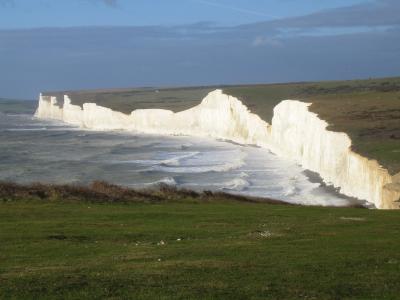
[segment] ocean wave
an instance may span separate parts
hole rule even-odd
[[[283,191],[282,196],[287,197],[289,197],[297,195],[299,191],[296,187],[296,186],[292,185],[294,186],[287,186]]]
[[[166,168],[171,167],[176,167],[181,165],[181,160],[186,159],[197,155],[200,152],[188,152],[183,154],[177,155],[173,152],[163,156],[173,156],[169,158],[142,159],[126,160],[117,160],[111,161],[112,163],[125,164],[138,164],[152,167],[156,168],[157,166],[161,168],[166,167]]]
[[[183,163],[177,164],[160,164],[152,167],[154,171],[178,173],[196,173],[219,172],[226,172],[234,170],[239,168],[245,165],[245,160],[247,154],[242,151],[216,151],[212,152],[208,151],[199,152],[195,155],[182,158]]]
[[[32,118],[32,114],[27,114],[11,113],[6,113],[5,115],[9,117],[25,118],[33,119]]]
[[[236,161],[234,162],[228,162],[222,165],[218,165],[212,166],[213,165],[197,166],[185,166],[173,167],[162,165],[154,166],[152,169],[155,171],[175,173],[195,173],[222,172],[226,172],[240,168],[240,167],[245,163],[240,161]]]
[[[222,186],[221,190],[236,191],[242,191],[246,188],[250,186],[250,182],[242,178],[234,178],[234,179],[228,182],[222,184],[223,188]]]
[[[171,149],[182,150],[187,150],[192,147],[194,146],[194,144],[189,142],[185,143],[179,143],[179,141],[173,140],[171,140],[169,141],[164,138],[162,141],[162,143],[159,143],[152,148],[165,148],[166,146]],[[170,137],[168,138],[172,139],[172,137]],[[174,138],[176,138],[175,136]]]
[[[172,177],[166,177],[159,180],[151,184],[155,185],[164,184],[165,184],[173,186],[176,186],[177,184],[176,180]]]
[[[186,152],[188,153],[178,155],[178,156],[163,160],[160,164],[160,165],[167,166],[180,166],[182,161],[182,160],[190,158],[200,154],[200,152]]]
[[[244,179],[250,176],[246,173],[241,171],[235,178],[220,182],[213,182],[191,183],[181,184],[178,186],[191,189],[200,190],[213,190],[232,191],[238,192],[242,191],[252,185],[248,180]]]
[[[42,128],[13,128],[5,129],[4,131],[14,132],[21,131],[43,131],[48,129],[44,127],[40,127]]]
[[[143,184],[145,186],[157,186],[161,184],[172,186],[176,186],[177,184],[176,180],[172,177],[165,177],[161,179],[156,181]]]

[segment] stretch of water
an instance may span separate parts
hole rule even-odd
[[[59,122],[38,120],[33,117],[34,107],[33,103],[13,105],[8,102],[0,101],[0,180],[24,183],[32,182],[73,183],[86,184],[98,179],[130,187],[141,188],[163,183],[196,190],[219,190],[227,192],[278,199],[293,203],[346,206],[352,201],[334,192],[309,176],[301,167],[293,162],[280,158],[265,149],[209,139],[177,136],[146,135],[137,133],[85,131]]]

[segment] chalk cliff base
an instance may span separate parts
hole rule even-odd
[[[56,97],[46,96],[40,96],[38,108],[35,115],[39,118],[60,120],[83,128],[101,130],[120,130],[137,131],[146,133],[199,136],[225,139],[240,143],[256,145],[266,148],[279,155],[297,162],[307,169],[319,173],[325,182],[339,188],[340,193],[373,203],[377,208],[388,209],[399,208],[400,185],[398,176],[392,176],[374,160],[370,160],[351,151],[351,140],[345,133],[333,132],[326,129],[328,124],[313,113],[308,110],[309,103],[292,100],[281,101],[274,109],[274,115],[271,125],[261,119],[258,115],[251,113],[245,105],[236,98],[225,94],[220,90],[216,90],[205,97],[200,104],[190,109],[176,113],[168,110],[154,109],[133,110],[130,115],[125,114],[91,103],[85,103],[82,108],[72,104],[68,96],[64,96],[64,103],[57,103]]]

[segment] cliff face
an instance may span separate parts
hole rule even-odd
[[[250,112],[246,106],[236,98],[223,94],[220,89],[212,92],[198,105],[190,109],[176,113],[168,110],[154,109],[135,110],[129,115],[125,114],[91,103],[85,103],[83,107],[72,105],[68,96],[64,96],[64,104],[58,104],[55,98],[40,96],[38,108],[36,112],[36,117],[55,119],[90,129],[107,130],[133,130],[147,133],[204,136],[227,139],[244,144],[252,144],[267,148],[278,155],[297,161],[305,168],[320,174],[324,181],[340,189],[341,193],[374,203],[377,208],[399,208],[400,190],[396,177],[392,176],[375,161],[370,160],[355,153],[350,150],[351,140],[345,133],[339,133],[326,130],[328,124],[307,109],[310,104],[298,101],[288,100],[283,101],[274,108],[274,115],[271,125],[264,121],[257,115]]]
[[[308,110],[309,103],[287,100],[275,106],[272,124],[272,134],[275,144],[279,150],[280,155],[296,160],[305,168],[319,173],[325,182],[339,188],[341,193],[374,203],[377,208],[399,208],[399,204],[393,201],[400,199],[400,193],[394,191],[394,178],[374,160],[370,160],[355,153],[350,149],[351,141],[347,134],[329,131],[325,129],[329,125]]]

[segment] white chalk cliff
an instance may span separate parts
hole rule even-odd
[[[124,130],[148,133],[200,136],[220,138],[244,144],[252,144],[267,148],[278,155],[294,160],[307,169],[319,173],[325,182],[339,188],[341,193],[373,203],[377,208],[388,209],[400,208],[399,202],[400,196],[400,176],[392,176],[374,160],[370,160],[351,151],[351,141],[347,134],[328,131],[326,122],[308,110],[309,103],[292,100],[281,101],[274,109],[274,114],[271,125],[264,121],[257,115],[250,112],[246,106],[236,98],[225,94],[219,89],[208,94],[199,105],[187,110],[175,113],[169,110],[157,109],[140,109],[132,111],[130,115],[119,112],[91,103],[85,103],[82,108],[72,104],[68,96],[64,96],[64,103],[58,103],[55,97],[40,95],[39,103],[35,116],[39,118],[59,120],[88,129],[107,130]]]

